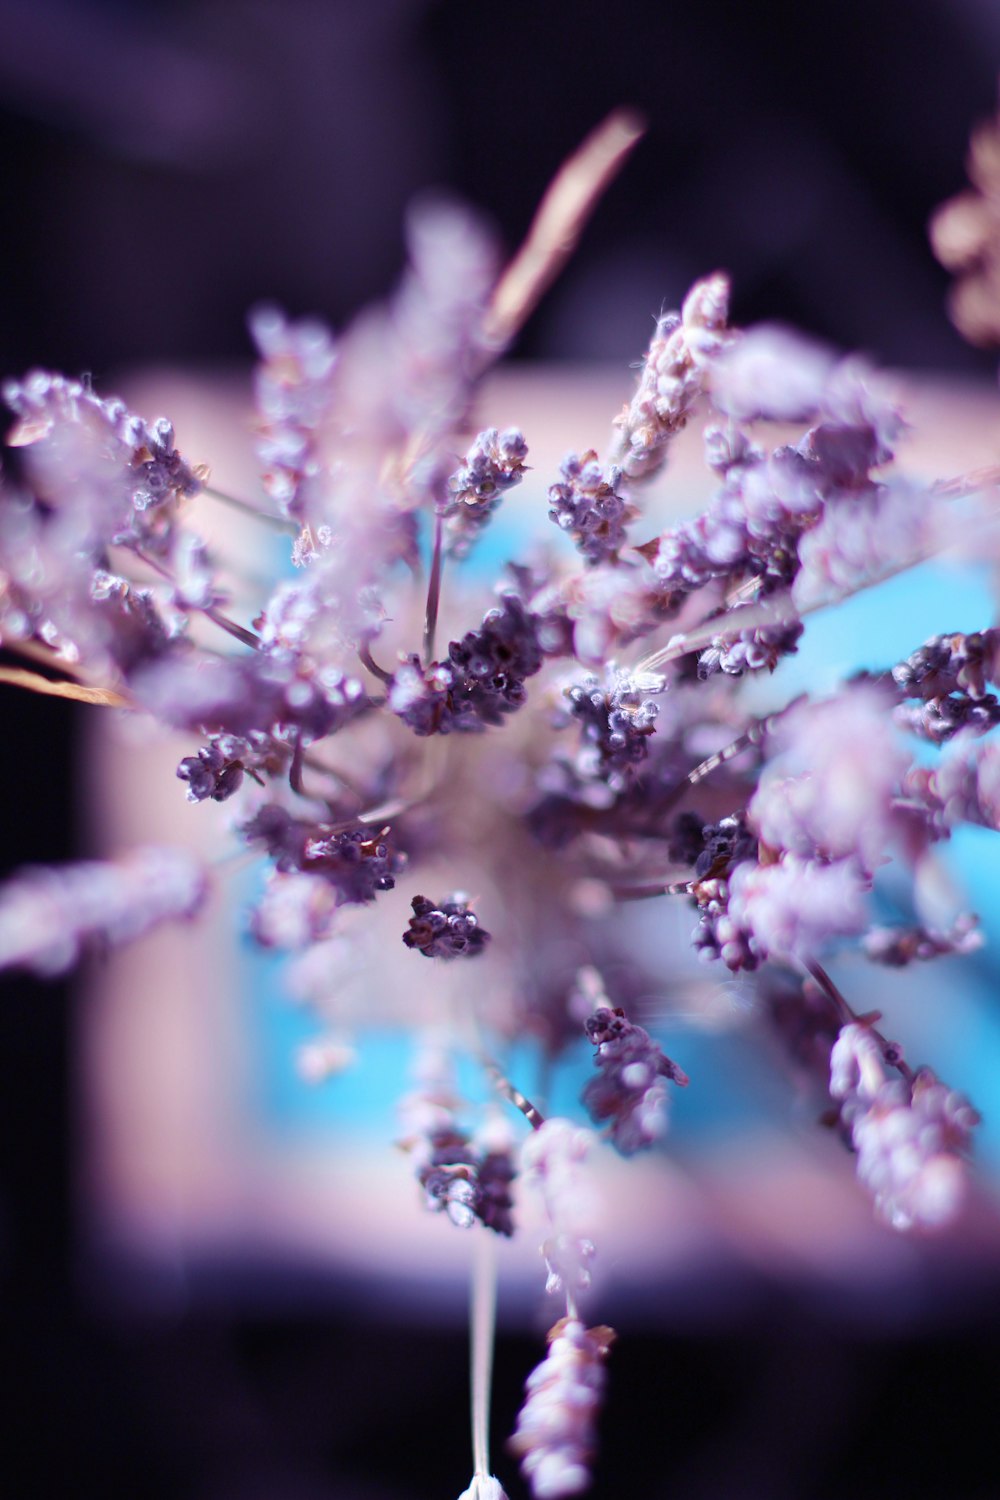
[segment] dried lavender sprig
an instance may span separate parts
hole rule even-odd
[[[590,1484],[590,1466],[596,1444],[596,1418],[607,1379],[602,1365],[616,1334],[605,1326],[587,1330],[577,1318],[561,1319],[549,1332],[549,1351],[544,1361],[531,1373],[526,1384],[526,1399],[518,1415],[517,1426],[507,1446],[520,1457],[522,1470],[536,1500],[554,1500],[583,1492]]]
[[[505,592],[497,606],[487,612],[479,629],[451,642],[447,660],[423,665],[418,657],[405,658],[393,676],[388,695],[389,707],[419,736],[456,733],[477,733],[503,722],[505,716],[522,708],[526,700],[525,680],[539,671],[543,663],[538,621],[515,594]]]
[[[332,415],[337,351],[332,335],[319,319],[290,320],[275,306],[261,306],[250,312],[249,327],[261,361],[255,372],[254,390],[258,430],[257,455],[263,467],[264,489],[285,516],[300,523],[308,518],[310,489],[323,481],[326,468],[320,445],[321,431]]]
[[[923,926],[905,927],[873,927],[862,937],[861,947],[866,956],[874,962],[893,968],[905,967],[915,960],[926,961],[936,957],[954,954],[966,955],[979,951],[985,940],[974,913],[963,913],[957,918],[949,931],[936,931]]]
[[[449,498],[440,506],[444,521],[445,554],[460,560],[466,558],[480,534],[495,513],[504,495],[523,479],[528,446],[520,429],[512,427],[501,432],[494,428],[482,430],[469,449],[461,466],[452,475],[448,482]],[[424,654],[428,660],[433,653],[432,649]]]
[[[492,935],[481,927],[466,895],[457,891],[437,904],[423,896],[415,896],[411,903],[414,912],[401,939],[408,948],[416,949],[426,957],[450,960],[459,957],[473,957],[482,954]]]
[[[596,1124],[608,1123],[611,1142],[621,1154],[628,1156],[651,1146],[662,1137],[666,1129],[667,1096],[664,1079],[686,1088],[689,1081],[687,1074],[669,1058],[643,1028],[629,1021],[623,1008],[600,1005],[585,1022],[585,1032],[596,1048],[594,1062],[600,1075],[590,1080],[583,1089],[582,1102]]]
[[[598,462],[596,452],[591,449],[581,454],[569,453],[560,465],[561,481],[551,486],[548,492],[549,519],[570,535],[589,567],[615,560],[626,541],[626,525],[639,512],[616,492],[622,471],[612,465],[605,471]]]
[[[127,945],[166,920],[187,920],[197,915],[208,893],[208,876],[198,859],[185,849],[150,846],[138,848],[114,862],[90,861],[55,867],[28,867],[0,888],[0,969],[22,967],[47,977],[71,970],[86,950]]]
[[[541,1192],[551,1232],[541,1246],[547,1269],[546,1292],[564,1295],[568,1316],[577,1317],[577,1297],[589,1288],[591,1280],[590,1266],[596,1251],[590,1234],[595,1212],[593,1188],[584,1164],[594,1138],[593,1133],[562,1117],[550,1117],[542,1122],[522,1145],[520,1162],[524,1183],[538,1187]]]
[[[904,507],[895,507],[879,527],[870,513],[877,545],[867,551],[864,539],[851,538],[849,556],[835,581],[825,578],[821,556],[806,588],[789,590],[733,605],[721,616],[714,611],[701,623],[675,635],[642,658],[635,670],[652,672],[712,645],[717,639],[760,627],[793,623],[814,612],[832,607],[965,543],[981,548],[986,545],[988,532],[1000,524],[1000,511],[949,517],[948,526],[934,529],[931,535],[918,526],[915,545],[913,515],[908,526]],[[851,536],[852,520],[844,515],[836,532],[820,538],[819,553],[836,553],[840,538],[845,541]],[[833,506],[831,515],[840,515],[844,505]],[[917,518],[922,524],[929,514],[922,511]],[[933,485],[925,494],[936,496]]]
[[[979,1116],[962,1094],[946,1089],[927,1068],[892,1081],[885,1069],[888,1056],[898,1069],[902,1058],[898,1044],[888,1044],[866,1026],[852,1021],[843,1027],[831,1052],[830,1091],[841,1107],[841,1117],[858,1155],[858,1176],[874,1197],[876,1211],[893,1229],[939,1229],[955,1221],[966,1193],[966,1159]]]
[[[425,1207],[435,1212],[444,1212],[457,1227],[469,1230],[477,1221],[498,1235],[509,1237],[514,1231],[510,1185],[516,1174],[512,1156],[511,1138],[504,1122],[490,1121],[474,1137],[458,1118],[459,1100],[449,1059],[440,1048],[427,1047],[418,1060],[419,1088],[400,1102],[400,1114],[407,1134],[402,1146],[414,1154],[417,1179],[425,1195]]]
[[[609,461],[632,481],[648,478],[664,464],[670,442],[686,424],[695,404],[704,389],[707,364],[724,345],[729,296],[729,280],[723,273],[717,273],[694,284],[679,314],[671,313],[660,318],[648,352],[635,395],[616,422],[618,430]]]

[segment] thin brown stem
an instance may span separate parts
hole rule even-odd
[[[439,511],[435,516],[435,523],[433,551],[428,584],[423,641],[423,662],[426,668],[433,660],[437,622],[440,602],[441,583],[443,567],[443,518]]]
[[[70,681],[56,681],[25,669],[0,666],[0,682],[25,689],[41,695],[55,696],[94,705],[110,707],[128,707],[131,701],[113,689],[97,688]]]
[[[297,535],[300,530],[299,524],[293,520],[262,510],[253,504],[219,489],[213,485],[203,484],[202,493],[274,529],[288,534]]]
[[[260,637],[254,632],[239,624],[212,607],[200,610],[208,619],[239,641],[255,650],[260,648]]]
[[[539,1110],[518,1090],[502,1072],[497,1064],[484,1056],[482,1064],[498,1092],[504,1098],[522,1113],[534,1129],[538,1130],[545,1121]]]
[[[293,792],[300,796],[306,796],[303,784],[303,767],[304,749],[301,731],[297,731],[294,737],[292,754],[289,769],[289,784]]]
[[[358,646],[358,657],[367,670],[384,683],[389,685],[393,680],[393,676],[378,664],[374,659],[367,642],[362,641]]]
[[[214,607],[196,606],[195,610],[242,643],[256,650],[260,645],[260,636],[230,618]],[[170,570],[156,559],[137,547],[128,548],[140,561],[167,581],[174,585],[175,580]]]
[[[487,324],[487,335],[494,346],[505,346],[511,341],[573,252],[588,218],[644,133],[645,124],[638,112],[617,108],[587,138],[559,170],[542,199],[523,244],[505,270],[493,294]]]
[[[803,966],[833,1005],[842,1024],[863,1024],[881,1047],[885,1061],[896,1068],[909,1085],[913,1085],[916,1075],[903,1058],[895,1044],[891,1043],[873,1024],[878,1017],[877,1013],[870,1018],[858,1015],[825,969],[817,961],[809,961]]]

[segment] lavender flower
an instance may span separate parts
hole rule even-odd
[[[680,314],[667,314],[658,321],[634,397],[616,422],[619,429],[612,460],[630,480],[645,479],[663,465],[670,441],[686,424],[705,385],[707,367],[725,345],[730,281],[723,274],[717,273],[697,283],[688,294]]]
[[[425,1194],[425,1207],[434,1212],[444,1212],[455,1226],[469,1229],[477,1220],[496,1233],[509,1238],[514,1231],[511,1184],[516,1173],[512,1153],[512,1137],[506,1123],[494,1119],[475,1137],[458,1121],[458,1102],[450,1061],[439,1048],[427,1046],[417,1058],[418,1088],[401,1101],[399,1112],[406,1136],[402,1144],[414,1157],[417,1179]]]
[[[402,940],[408,948],[415,948],[428,957],[450,959],[457,957],[474,957],[483,952],[490,939],[491,934],[479,926],[478,919],[471,910],[468,899],[463,893],[454,893],[437,905],[426,897],[417,896],[412,899],[413,914]]]
[[[928,494],[897,485],[892,488],[874,491],[855,499],[845,499],[826,510],[821,520],[804,535],[798,548],[801,567],[793,586],[793,602],[800,612],[835,601],[916,562],[941,546],[936,532],[937,514]]]
[[[332,932],[341,894],[332,883],[309,874],[282,871],[274,868],[269,874],[265,890],[250,915],[250,933],[261,946],[292,951],[306,949],[327,939]]]
[[[2,388],[3,399],[20,419],[6,440],[9,445],[29,447],[33,471],[47,491],[52,484],[60,488],[72,480],[71,465],[82,460],[92,480],[103,470],[101,502],[105,508],[122,497],[126,507],[113,528],[116,541],[138,541],[156,553],[167,543],[177,500],[196,494],[202,486],[196,473],[186,464],[175,447],[173,425],[164,417],[149,423],[132,412],[117,397],[100,398],[88,383],[71,380],[61,375],[35,369],[22,381],[7,381]]]
[[[549,518],[570,535],[590,566],[616,559],[626,539],[626,525],[638,512],[615,492],[621,472],[613,466],[604,474],[593,449],[580,455],[568,454],[561,464],[562,481],[549,488]]]
[[[260,780],[262,773],[278,776],[287,765],[292,751],[288,745],[268,734],[253,730],[247,737],[224,733],[215,736],[193,756],[184,757],[177,767],[177,776],[187,783],[186,798],[193,803],[210,799],[219,802],[227,800],[240,789],[245,772]]]
[[[610,665],[603,685],[593,673],[566,689],[570,716],[581,724],[583,744],[574,767],[584,780],[600,781],[613,791],[622,790],[648,753],[648,739],[654,732],[658,706],[652,698],[643,695],[663,691],[664,679],[653,674],[637,675]]]
[[[506,492],[520,482],[524,473],[527,445],[520,429],[510,428],[500,432],[494,427],[481,432],[467,452],[464,462],[449,479],[449,498],[441,509],[444,519],[445,549],[447,554],[460,559],[467,556],[479,534],[495,512]]]
[[[594,1191],[585,1164],[593,1139],[592,1133],[563,1118],[553,1117],[544,1121],[522,1145],[520,1164],[525,1185],[539,1188],[543,1198],[551,1231],[541,1247],[548,1271],[546,1291],[551,1294],[565,1294],[570,1304],[589,1288],[595,1248],[591,1237],[596,1210]]]
[[[719,353],[712,367],[712,401],[721,411],[738,420],[802,421],[813,417],[821,405],[835,359],[828,349],[778,325],[759,325],[753,329],[735,338]]]
[[[333,338],[321,321],[308,319],[293,324],[274,306],[262,306],[250,313],[250,330],[262,361],[255,374],[254,388],[259,434],[256,452],[262,466],[264,488],[283,514],[302,519],[310,512],[310,492],[327,480],[327,466],[322,449],[323,429],[332,417],[337,350]]]
[[[896,1043],[883,1045],[867,1027],[854,1022],[842,1029],[831,1054],[831,1095],[841,1102],[841,1117],[858,1154],[858,1176],[875,1198],[876,1212],[895,1229],[906,1230],[914,1226],[933,1231],[955,1221],[966,1195],[967,1155],[971,1145],[971,1133],[980,1118],[963,1096],[939,1083],[928,1069],[892,1080],[886,1068],[901,1061],[901,1050]]]
[[[278,803],[264,803],[241,830],[248,844],[262,843],[274,861],[277,871],[288,874],[298,872],[326,882],[335,894],[335,905],[368,903],[375,900],[377,893],[392,890],[395,885],[395,878],[405,867],[405,856],[385,840],[388,829],[376,832],[364,825],[341,827],[294,818]]]
[[[909,760],[896,740],[886,713],[886,700],[876,687],[861,685],[825,702],[798,704],[777,723],[773,734],[781,753],[769,761],[748,809],[752,824],[766,844],[811,859],[817,852],[835,860],[854,855],[865,869],[872,870],[884,854],[899,824],[895,804]]]
[[[804,961],[814,957],[835,938],[859,934],[866,925],[865,896],[869,885],[853,860],[845,859],[823,864],[788,853],[778,863],[767,865],[739,864],[730,879],[727,918],[737,933],[743,934],[756,956],[792,957]]]
[[[698,675],[703,681],[720,671],[731,676],[741,676],[748,671],[766,670],[773,671],[781,657],[795,653],[804,628],[800,620],[771,626],[763,626],[739,632],[736,636],[717,637],[698,658]]]
[[[508,1447],[521,1457],[522,1470],[537,1500],[555,1500],[559,1497],[578,1494],[590,1486],[590,1465],[596,1444],[596,1419],[602,1400],[606,1378],[603,1363],[615,1335],[607,1326],[587,1330],[578,1319],[565,1318],[551,1328],[547,1358],[532,1373],[526,1384],[526,1398]]]
[[[600,1075],[590,1080],[584,1089],[582,1101],[595,1123],[610,1122],[610,1139],[618,1151],[627,1156],[653,1145],[666,1131],[667,1096],[664,1080],[670,1080],[683,1087],[688,1084],[688,1075],[667,1057],[644,1029],[628,1021],[622,1009],[599,1006],[585,1024],[586,1033],[597,1049],[594,1060]]]
[[[72,969],[86,951],[129,944],[166,920],[191,919],[200,909],[209,890],[206,875],[198,861],[185,850],[151,846],[134,850],[117,862],[84,862],[57,867],[27,868],[0,888],[0,969],[22,967],[47,977]]]
[[[129,684],[137,701],[171,727],[219,731],[244,738],[279,735],[282,731],[295,730],[305,745],[339,731],[370,706],[362,682],[334,667],[319,667],[307,657],[278,649],[263,651],[238,659],[224,659],[178,648],[137,672]]]
[[[863,935],[862,948],[866,956],[874,962],[895,968],[905,967],[915,960],[925,961],[938,956],[953,954],[967,955],[977,951],[983,946],[984,938],[974,913],[964,913],[957,918],[950,931],[942,932],[921,926],[897,928],[875,927]]]
[[[540,670],[543,660],[535,619],[516,595],[505,593],[498,606],[487,612],[479,629],[450,644],[447,662],[435,662],[424,668],[416,655],[405,658],[389,684],[389,707],[419,736],[454,733],[477,733],[503,722],[503,717],[522,707],[526,699],[525,679]]]
[[[1000,702],[985,686],[1000,674],[1000,633],[991,629],[983,632],[935,636],[892,670],[893,679],[902,696],[922,700],[916,704],[900,704],[894,712],[895,723],[939,745],[964,730],[983,735],[1000,722]]]

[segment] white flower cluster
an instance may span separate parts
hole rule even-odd
[[[566,1118],[549,1118],[525,1141],[521,1154],[521,1169],[525,1181],[541,1189],[552,1231],[541,1247],[548,1271],[546,1291],[553,1294],[564,1292],[569,1299],[587,1290],[591,1281],[590,1264],[594,1255],[594,1245],[589,1236],[596,1210],[594,1190],[584,1163],[594,1137],[592,1132],[577,1126]]]
[[[522,1470],[537,1500],[551,1500],[583,1492],[590,1483],[589,1466],[596,1440],[595,1421],[602,1398],[606,1377],[603,1362],[615,1333],[604,1326],[589,1330],[577,1319],[564,1319],[550,1331],[550,1348],[547,1356],[526,1381],[526,1399],[509,1446],[521,1457]]]
[[[695,404],[704,389],[708,362],[724,346],[730,289],[729,279],[720,272],[696,282],[686,298],[680,316],[671,313],[660,319],[648,351],[636,393],[617,421],[619,431],[612,459],[628,480],[642,479],[659,469],[664,461],[669,441],[684,427]]]
[[[967,1154],[979,1116],[962,1093],[946,1088],[925,1068],[912,1077],[889,1078],[886,1069],[886,1046],[865,1024],[853,1023],[843,1027],[831,1052],[831,1095],[842,1102],[841,1113],[858,1155],[857,1175],[873,1196],[877,1213],[895,1229],[940,1229],[954,1220],[962,1207],[967,1187]],[[892,1057],[900,1058],[899,1046],[888,1043]]]

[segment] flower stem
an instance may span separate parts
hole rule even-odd
[[[818,962],[810,961],[803,965],[808,973],[833,1005],[843,1025],[861,1022],[865,1025],[882,1049],[886,1062],[895,1067],[909,1085],[913,1084],[916,1074],[898,1053],[898,1049],[874,1026],[873,1021],[879,1019],[877,1011],[870,1020],[859,1017],[826,970]]]
[[[499,1093],[522,1113],[535,1130],[539,1129],[545,1123],[545,1119],[537,1108],[510,1081],[493,1061],[485,1057],[482,1060],[484,1068]]]
[[[0,666],[0,682],[19,687],[39,694],[62,697],[76,701],[103,706],[118,707],[129,706],[130,700],[112,689],[93,687],[69,681],[51,679],[25,669],[4,666]]]
[[[441,581],[443,566],[443,516],[438,512],[435,517],[435,524],[433,552],[428,585],[423,642],[423,661],[426,668],[433,659],[437,622],[440,600]]]
[[[477,1228],[474,1237],[475,1241],[470,1292],[470,1364],[471,1424],[474,1473],[485,1477],[490,1474],[489,1457],[489,1427],[495,1324],[496,1292],[496,1247],[494,1234]]]
[[[205,484],[201,488],[204,494],[269,526],[289,534],[297,534],[300,529],[298,523],[293,520],[262,510],[251,503],[220,490],[213,486]]]

